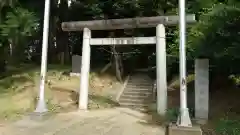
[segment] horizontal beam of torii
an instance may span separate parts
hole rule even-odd
[[[122,19],[115,19],[103,20],[83,21],[82,21],[62,22],[62,27],[63,31],[81,31],[85,28],[89,28],[91,30],[106,30],[123,29],[142,28],[148,28],[155,27],[159,24],[168,25],[175,25],[179,23],[179,16],[174,15],[176,16],[165,16],[145,17],[130,18]],[[188,23],[192,23],[196,22],[194,14],[188,14],[190,15],[186,15],[186,22]]]

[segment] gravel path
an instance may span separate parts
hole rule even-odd
[[[150,124],[146,119],[148,116],[142,113],[128,109],[124,108],[117,108],[113,109],[99,110],[94,111],[84,112],[74,112],[56,115],[48,118],[48,119],[40,121],[32,120],[28,117],[26,117],[21,120],[11,124],[7,125],[0,130],[0,135],[165,135],[164,128],[159,126]]]

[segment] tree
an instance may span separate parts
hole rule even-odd
[[[0,25],[2,21],[1,22],[2,18],[2,13],[3,15],[2,9],[5,7],[12,7],[19,1],[17,0],[1,0],[0,3]]]
[[[23,57],[24,51],[27,45],[28,45],[26,41],[27,37],[34,35],[32,34],[37,30],[38,24],[39,26],[38,20],[33,12],[30,12],[26,9],[21,8],[17,8],[12,11],[13,12],[8,12],[6,16],[6,20],[4,22],[0,27],[1,36],[5,37],[9,43],[10,57],[10,61],[13,62],[19,62]]]

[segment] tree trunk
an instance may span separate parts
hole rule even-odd
[[[122,67],[121,55],[119,55],[116,49],[116,46],[115,45],[111,45],[111,49],[114,57],[113,56],[113,61],[111,65],[113,65],[115,69],[116,78],[121,82],[123,82],[122,75],[122,69],[121,71]],[[114,32],[110,32],[110,33],[109,37],[112,38],[114,37]]]
[[[61,24],[62,22],[67,20],[68,16],[67,15],[68,5],[68,1],[66,0],[60,0],[60,2],[58,10],[58,17],[59,19],[57,23],[57,37],[56,35],[57,43],[58,53],[60,53],[61,57],[60,61],[62,65],[66,63],[70,62],[70,51],[68,43],[68,34],[67,32],[63,32],[61,28]]]
[[[0,25],[2,22],[2,18],[1,7],[0,10]]]
[[[60,64],[63,65],[64,65],[65,61],[64,63],[64,55],[65,53],[64,52],[60,52]]]
[[[21,49],[17,46],[19,46],[18,42],[18,38],[16,35],[15,37],[9,40],[9,60],[8,58],[9,64],[13,65],[18,64],[18,63],[22,56],[17,52],[22,51],[17,49]]]
[[[117,79],[121,82],[122,82],[122,77],[120,67],[119,61],[120,63],[119,56],[117,53],[115,45],[114,45],[112,46],[111,47],[114,57],[114,62],[116,75]]]
[[[9,54],[11,58],[13,55],[13,49],[12,42],[10,42],[9,45]]]
[[[112,65],[112,64],[111,60],[109,63],[104,66],[100,72],[102,74],[108,70]]]
[[[70,50],[68,42],[68,33],[67,32],[63,32],[63,37],[64,49],[65,47],[64,52],[64,63],[69,63],[70,61]]]

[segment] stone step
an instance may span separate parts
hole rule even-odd
[[[152,91],[124,91],[122,95],[133,95],[138,96],[136,95],[143,96],[149,96],[153,94]]]
[[[152,84],[153,82],[154,81],[148,80],[139,80],[131,79],[133,80],[129,79],[128,82],[131,83],[137,83],[148,84]]]
[[[120,101],[121,102],[125,102],[138,103],[148,103],[152,101],[152,97],[148,97],[144,98],[120,98],[119,102]]]
[[[135,75],[130,76],[130,78],[138,78],[151,79],[149,76],[143,75],[137,75],[133,74]]]
[[[128,79],[130,79],[143,80],[153,80],[149,77],[145,76],[134,76],[136,75],[132,76]]]
[[[126,88],[130,88],[143,89],[152,89],[152,85],[140,85],[142,84],[136,85],[132,85],[128,84],[127,86],[126,84]]]
[[[139,86],[139,84],[144,85],[153,85],[153,83],[151,82],[145,81],[147,82],[139,81],[128,81],[129,86],[130,84],[134,85],[138,84]]]
[[[143,92],[148,91],[152,92],[152,89],[148,88],[132,88],[130,87],[129,89],[129,87],[124,90],[129,91],[142,91]]]
[[[135,85],[148,86],[152,86],[154,84],[151,82],[128,82],[127,86],[128,85],[130,85],[131,87],[131,85],[135,86]]]
[[[122,105],[129,106],[146,106],[151,104],[153,102],[151,101],[120,101],[119,103],[122,107]]]
[[[141,98],[139,99],[144,98],[152,97],[151,93],[150,95],[138,95],[134,94],[132,95],[122,95],[121,98],[128,98],[132,99],[139,98],[137,99]]]
[[[149,76],[145,74],[147,73],[135,73],[131,75],[134,76],[142,76],[147,77]]]
[[[152,90],[153,86],[153,80],[149,77],[143,74],[138,74],[130,77],[126,86],[119,100],[119,104],[123,107],[125,107],[140,111],[145,111],[148,106],[152,104],[153,100],[153,96],[152,98],[153,92]]]
[[[138,103],[139,104],[135,103],[120,103],[121,106],[126,107],[135,108],[139,108],[150,107],[148,106],[152,104],[148,103],[150,104]]]
[[[148,84],[134,83],[129,83],[125,86],[128,87],[136,87],[136,88],[140,87],[147,88],[145,87],[149,88],[153,87],[153,85],[148,83]]]
[[[152,88],[151,88],[147,87],[149,88],[145,87],[147,88],[139,87],[139,89],[136,85],[136,87],[125,87],[125,90],[136,91],[152,91]]]
[[[125,91],[128,92],[143,92],[141,93],[150,92],[152,93],[152,90],[150,89],[140,89],[130,88],[126,88]]]
[[[151,80],[152,79],[148,76],[144,75],[139,75],[141,74],[137,75],[135,74],[130,77],[131,78],[143,79],[147,79]]]
[[[142,96],[147,95],[152,95],[153,94],[152,91],[143,91],[131,90],[127,90],[123,92],[123,95],[138,95]]]
[[[126,87],[130,86],[131,87],[135,87],[133,86],[138,87],[153,87],[154,85],[150,83],[145,83],[145,84],[137,82],[131,83],[132,82],[128,82],[128,85],[127,83]]]

